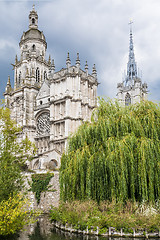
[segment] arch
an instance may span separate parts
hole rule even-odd
[[[40,169],[41,168],[41,164],[40,160],[38,160],[34,163],[33,168],[33,170]]]
[[[41,110],[37,113],[36,114],[35,116],[36,122],[37,120],[41,114],[46,113],[48,113],[50,116],[50,111],[48,109],[45,109]]]
[[[32,18],[32,24],[35,24],[35,20],[36,19]]]
[[[54,170],[58,167],[58,163],[57,160],[53,159],[48,163],[48,167],[50,170]]]
[[[129,93],[127,93],[125,97],[125,106],[129,106],[131,103],[131,97]]]
[[[36,128],[37,136],[49,136],[50,132],[50,115],[49,111],[40,111],[36,116]],[[44,143],[43,146],[44,148]],[[40,152],[42,149],[41,147],[41,149]],[[48,147],[48,144],[47,145]]]
[[[38,67],[37,66],[36,73],[36,82],[40,82],[40,71]]]

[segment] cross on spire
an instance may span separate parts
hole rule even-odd
[[[132,27],[133,21],[131,19],[129,23],[128,23],[130,26],[130,32],[132,32]]]

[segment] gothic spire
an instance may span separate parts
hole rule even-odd
[[[132,23],[134,22],[130,21],[130,36],[129,51],[129,59],[127,65],[127,75],[125,79],[125,84],[127,85],[131,85],[133,84],[133,80],[138,77],[137,74],[137,65],[135,60],[134,49],[133,40],[132,27]]]
[[[95,64],[94,63],[92,70],[92,77],[93,75],[96,79],[97,77],[97,73]]]
[[[70,55],[69,57],[69,53],[68,51],[66,62],[67,68],[69,68],[71,64]]]
[[[87,75],[88,77],[88,62],[86,60],[85,69]]]
[[[77,53],[76,66],[80,66],[80,64],[79,53]]]

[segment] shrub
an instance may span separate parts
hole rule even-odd
[[[4,200],[0,202],[0,235],[6,235],[15,234],[15,233],[23,228],[23,226],[33,221],[33,216],[34,218],[36,214],[31,211],[29,214],[26,210],[27,204],[27,200],[22,198],[22,196],[18,195],[11,197],[7,200]]]

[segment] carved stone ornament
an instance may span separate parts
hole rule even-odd
[[[43,113],[38,117],[37,122],[37,131],[38,135],[49,135],[50,131],[50,117],[49,113]]]

